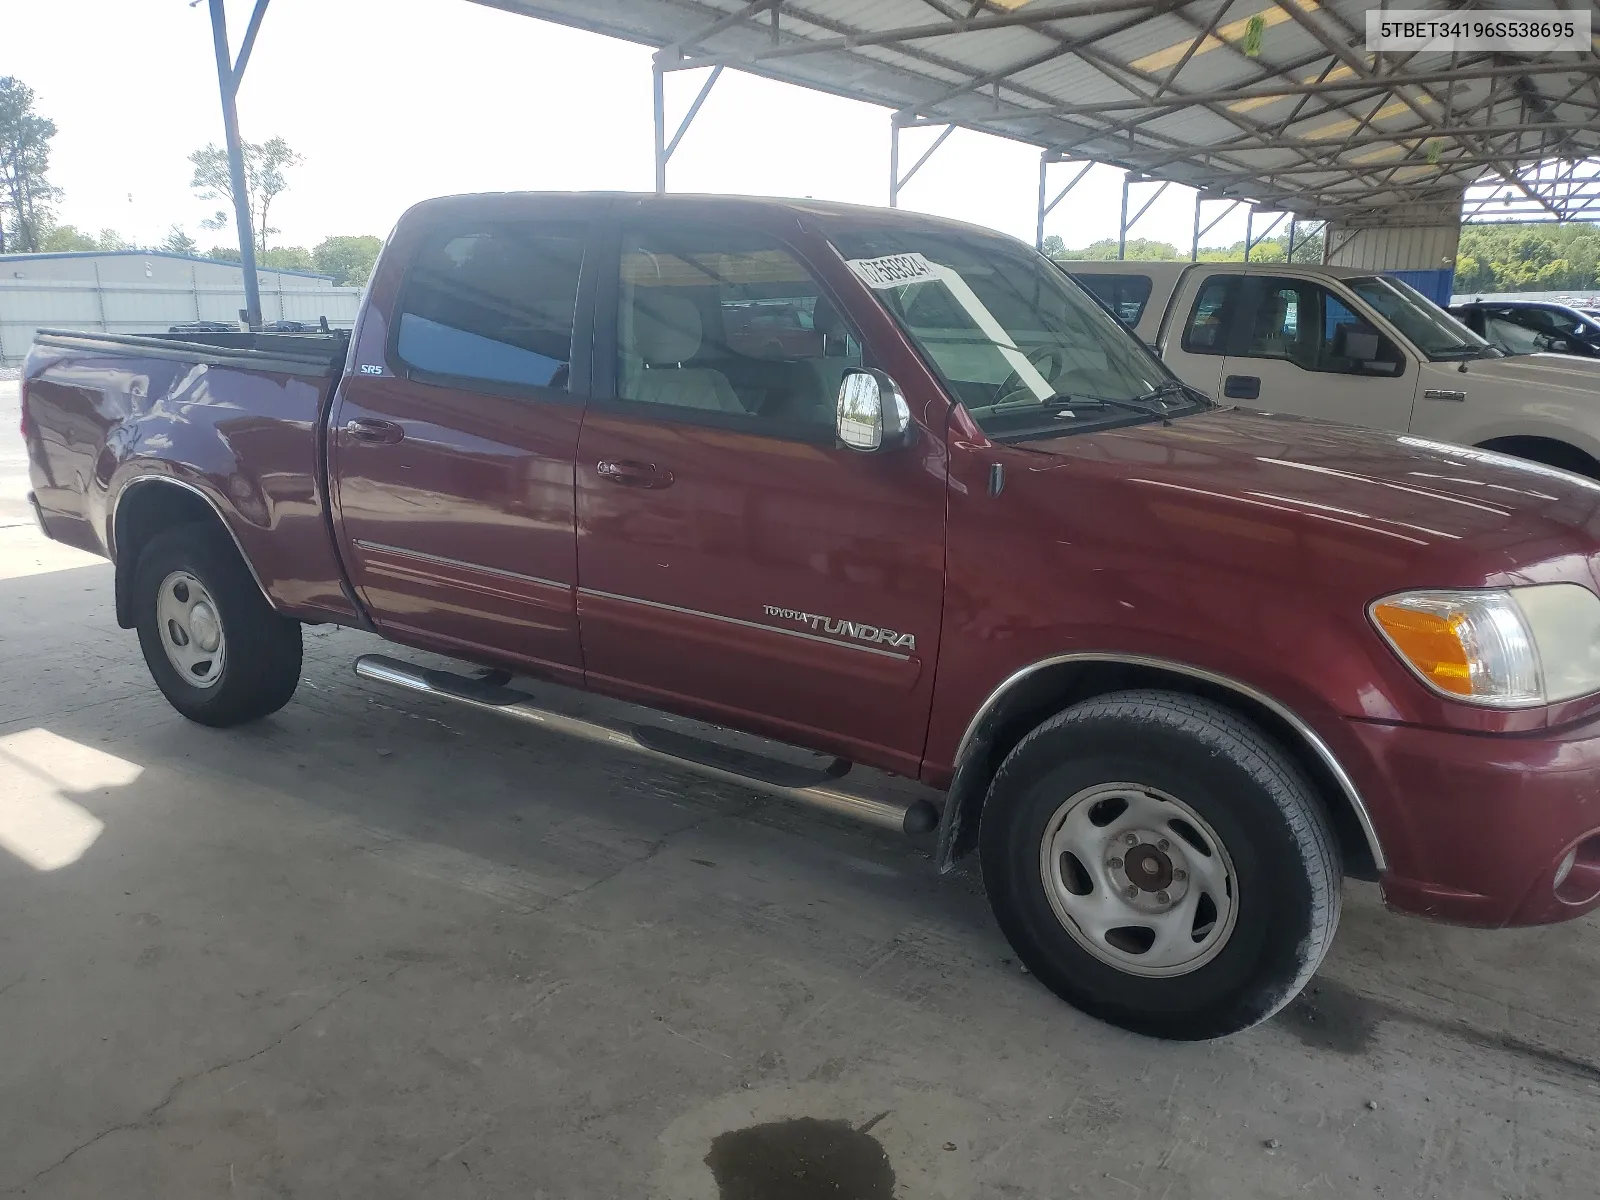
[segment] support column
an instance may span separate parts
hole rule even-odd
[[[245,297],[245,320],[250,329],[259,328],[262,322],[259,289],[256,268],[254,237],[242,141],[238,126],[236,103],[237,88],[268,0],[257,0],[237,65],[233,61],[228,45],[224,0],[209,0],[214,46],[230,171],[230,188],[233,198]]]
[[[1126,248],[1127,219],[1131,173],[1125,171],[1122,184],[1118,244],[1118,261],[1125,260]]]
[[[1192,242],[1191,247],[1191,262],[1198,262],[1198,250],[1201,231],[1203,192],[1197,190],[1195,196]]]
[[[891,116],[891,143],[889,207],[897,208],[900,192],[952,133],[956,127],[953,123],[947,124],[936,139],[903,176],[899,175],[899,139],[904,123],[901,113],[896,113]],[[925,122],[933,125],[939,122]]]
[[[900,124],[896,117],[891,117],[891,132],[888,204],[891,208],[898,208],[899,174]]]
[[[720,63],[713,67],[670,140],[666,139],[664,76],[669,69],[681,69],[672,67],[661,57],[670,53],[670,48],[657,54],[652,62],[652,78],[655,178],[655,190],[657,194],[665,194],[667,165],[722,73],[723,67]]]
[[[1036,226],[1036,249],[1043,252],[1045,219],[1085,177],[1096,164],[1092,161],[1086,161],[1067,184],[1051,199],[1047,200],[1047,173],[1049,164],[1072,161],[1061,157],[1061,152],[1054,150],[1041,151],[1038,203]]]
[[[654,189],[657,194],[664,194],[666,189],[665,123],[664,72],[659,62],[652,62],[653,123],[654,131]]]
[[[1255,208],[1253,203],[1247,211],[1247,226],[1244,250],[1244,262],[1250,262],[1253,242],[1253,227]]]

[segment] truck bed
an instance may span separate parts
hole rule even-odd
[[[278,610],[307,620],[342,620],[354,616],[333,545],[325,465],[327,405],[346,358],[349,334],[234,333],[122,334],[46,329],[38,333],[23,371],[23,416],[31,463],[30,481],[42,524],[51,537],[116,560],[120,542],[139,532],[128,523],[162,525],[193,517],[195,501],[207,504],[224,522],[270,600]],[[191,497],[189,509],[175,502],[182,492]],[[160,480],[169,487],[137,486]]]
[[[233,332],[201,332],[121,334],[48,328],[38,330],[34,344],[79,353],[124,354],[130,350],[141,356],[208,364],[243,366],[292,374],[324,375],[344,362],[349,342],[348,330],[309,334]]]

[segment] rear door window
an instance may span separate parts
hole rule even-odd
[[[1149,276],[1136,274],[1074,273],[1073,277],[1104,303],[1129,327],[1137,326],[1143,315],[1152,291],[1152,281]]]
[[[424,379],[434,376],[458,386],[520,387],[568,390],[575,311],[584,245],[584,227],[566,223],[506,223],[438,228],[425,237],[408,273],[401,303],[395,347],[399,359]]]

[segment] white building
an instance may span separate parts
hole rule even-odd
[[[63,328],[121,333],[162,332],[175,325],[198,321],[237,323],[244,304],[243,271],[238,263],[150,250],[0,255],[0,368],[18,366],[38,328]],[[313,323],[324,317],[335,327],[350,327],[357,312],[360,288],[334,286],[331,276],[263,266],[257,270],[263,321],[290,320]]]

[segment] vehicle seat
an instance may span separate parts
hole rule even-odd
[[[702,319],[698,308],[691,299],[666,293],[653,294],[642,289],[635,292],[631,311],[633,357],[625,364],[627,397],[641,402],[705,410],[739,413],[746,412],[727,377],[721,371],[706,367],[684,366],[700,353],[702,342]]]
[[[1263,296],[1257,315],[1253,341],[1254,352],[1258,355],[1276,357],[1290,357],[1294,348],[1294,339],[1284,328],[1287,315],[1287,302],[1279,293]]]

